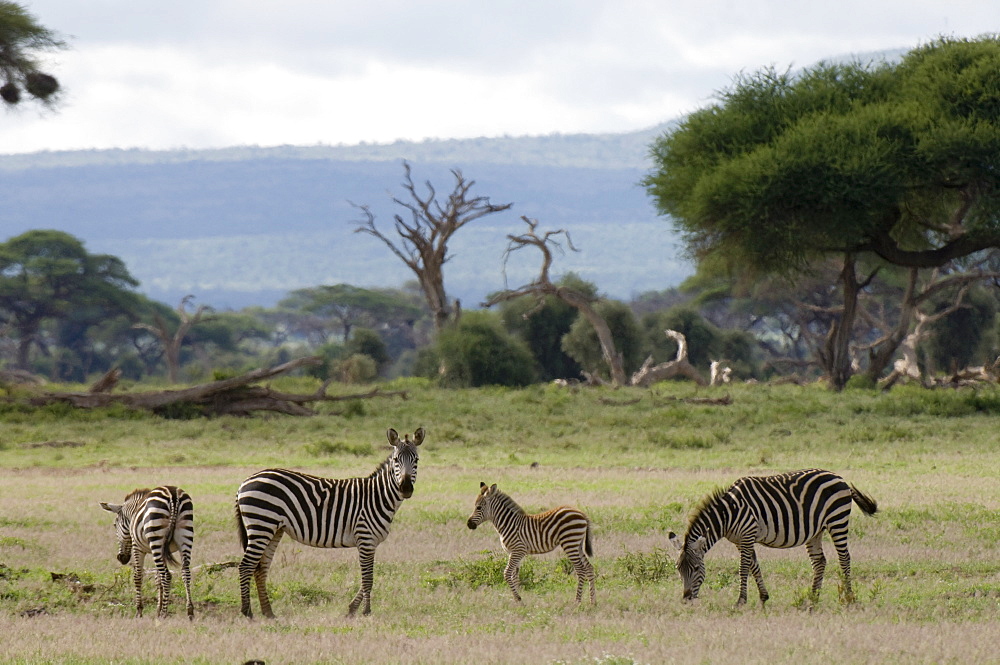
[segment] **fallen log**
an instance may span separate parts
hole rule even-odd
[[[298,416],[312,415],[316,412],[306,406],[311,403],[367,399],[377,397],[407,397],[406,391],[394,391],[384,392],[377,389],[361,394],[333,396],[325,394],[330,381],[325,382],[317,391],[307,394],[286,393],[251,384],[300,368],[322,364],[323,360],[320,356],[308,356],[275,366],[257,369],[239,376],[198,385],[183,389],[127,393],[95,392],[42,392],[28,398],[27,402],[35,407],[56,403],[66,403],[78,408],[97,408],[119,404],[136,409],[143,409],[166,415],[181,412],[197,415],[247,415],[256,411],[268,411]]]

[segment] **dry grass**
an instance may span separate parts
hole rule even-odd
[[[996,662],[995,637],[1000,631],[1000,483],[996,482],[995,417],[868,416],[869,403],[854,395],[781,393],[801,398],[801,412],[792,411],[787,400],[737,393],[735,409],[664,413],[663,406],[598,408],[589,397],[527,393],[473,393],[481,407],[452,392],[435,408],[454,415],[427,417],[428,396],[359,419],[175,422],[81,424],[75,435],[67,422],[17,425],[21,441],[80,439],[88,445],[65,452],[17,446],[0,468],[0,630],[0,663],[241,663],[251,658],[280,663],[547,663],[618,665],[637,663],[961,663]],[[206,565],[236,560],[240,554],[231,514],[235,488],[251,472],[276,463],[330,475],[356,475],[370,472],[382,455],[314,457],[303,451],[319,438],[350,443],[376,440],[372,432],[417,421],[429,430],[415,495],[400,509],[389,539],[377,551],[372,617],[350,619],[343,616],[360,580],[356,550],[317,550],[287,540],[279,547],[270,582],[277,620],[247,622],[239,616],[235,569],[212,571]],[[826,543],[830,565],[823,591],[815,601],[807,595],[811,572],[804,550],[758,550],[772,601],[735,610],[737,552],[725,542],[708,553],[708,579],[697,604],[683,604],[666,541],[667,530],[683,531],[689,511],[707,491],[743,475],[816,465],[833,468],[879,501],[880,511],[873,519],[854,512],[850,539],[858,603],[841,604],[832,545]],[[121,499],[133,487],[177,483],[194,496],[197,526],[194,555],[196,620],[184,620],[176,591],[172,618],[133,620],[129,571],[117,563],[110,517],[96,502]],[[491,526],[470,532],[465,524],[481,481],[496,483],[530,511],[572,503],[594,520],[598,606],[577,608],[573,602],[575,583],[556,554],[532,558],[522,605],[515,605],[506,587],[473,581],[502,563],[498,538]],[[135,446],[143,447],[149,464],[135,464]],[[523,413],[546,426],[532,433]],[[905,404],[877,402],[880,408],[913,409]],[[649,423],[660,423],[669,436],[657,434]],[[162,436],[166,448],[143,443]],[[102,460],[128,458],[128,466]]]

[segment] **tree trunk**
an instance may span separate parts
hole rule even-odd
[[[840,276],[843,290],[843,309],[840,316],[836,318],[829,332],[821,359],[829,378],[830,386],[837,391],[842,390],[852,375],[850,348],[857,311],[858,294],[862,288],[857,279],[856,270],[856,257],[848,252],[844,258],[844,266]]]

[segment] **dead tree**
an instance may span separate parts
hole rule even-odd
[[[324,360],[318,356],[309,356],[271,367],[254,370],[239,376],[176,390],[119,393],[86,391],[82,392],[42,392],[28,397],[27,402],[35,407],[55,403],[65,403],[77,408],[96,408],[119,404],[135,409],[142,409],[166,415],[174,410],[201,415],[248,415],[257,411],[268,411],[298,416],[311,415],[315,413],[308,405],[315,402],[327,402],[366,399],[378,397],[407,397],[406,391],[381,391],[377,389],[361,394],[333,396],[326,394],[329,380],[313,393],[302,394],[277,391],[267,386],[253,385],[263,380],[303,367],[321,364]]]
[[[869,364],[867,375],[871,381],[887,388],[903,377],[920,379],[916,353],[917,346],[929,333],[929,326],[961,308],[965,296],[971,286],[977,282],[1000,278],[1000,273],[980,270],[954,274],[942,277],[939,269],[934,269],[925,284],[919,285],[919,269],[911,267],[896,326],[878,340],[858,348],[869,351]],[[932,314],[922,313],[919,308],[940,292],[955,288],[959,288],[951,305],[942,311]],[[888,376],[880,381],[880,377],[898,350],[904,355],[893,364],[893,369]],[[881,322],[883,330],[890,327]]]
[[[189,313],[187,309],[190,302],[195,296],[187,295],[181,301],[176,310],[180,318],[180,322],[176,329],[172,330],[170,324],[158,313],[154,313],[153,317],[154,323],[135,323],[132,328],[147,330],[155,336],[163,347],[168,373],[168,381],[173,384],[178,382],[180,362],[180,352],[183,341],[192,327],[201,321],[204,313],[212,309],[206,305],[200,305],[193,313]]]
[[[616,386],[627,385],[622,354],[617,351],[611,331],[605,319],[594,310],[590,298],[569,287],[552,284],[549,274],[552,263],[551,247],[561,248],[556,238],[564,235],[571,250],[578,251],[572,244],[570,236],[565,230],[549,231],[540,236],[536,233],[538,221],[522,215],[521,219],[529,226],[529,231],[520,235],[508,235],[509,244],[504,254],[504,266],[513,252],[528,247],[534,247],[542,253],[542,263],[538,276],[533,282],[514,289],[508,289],[495,294],[482,304],[486,307],[525,296],[531,296],[537,299],[537,307],[542,307],[545,296],[554,296],[578,310],[593,327],[598,337],[604,359],[610,369],[612,383]],[[524,315],[530,316],[534,309]]]
[[[434,319],[435,330],[439,331],[458,318],[458,302],[449,305],[444,287],[443,268],[445,262],[451,258],[448,254],[448,244],[454,234],[467,224],[484,216],[508,210],[513,204],[492,204],[488,197],[470,197],[470,190],[476,181],[466,180],[460,170],[451,169],[456,184],[444,204],[438,201],[436,191],[429,181],[425,183],[427,194],[418,192],[412,180],[410,164],[403,162],[405,173],[403,187],[409,195],[410,200],[392,198],[393,202],[409,211],[409,219],[395,214],[395,230],[400,239],[398,243],[376,227],[374,215],[368,206],[357,206],[364,216],[355,231],[371,235],[382,241],[416,275]]]
[[[704,377],[688,360],[687,343],[686,338],[682,333],[668,329],[664,333],[677,343],[678,350],[674,360],[653,365],[653,357],[649,356],[640,368],[631,378],[630,385],[639,386],[648,386],[658,382],[679,376],[683,376],[703,386],[710,384]],[[713,373],[713,385],[718,385],[714,381],[716,375]],[[723,372],[719,371],[720,383]]]

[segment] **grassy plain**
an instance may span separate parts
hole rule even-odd
[[[532,388],[445,391],[411,380],[387,387],[409,389],[409,398],[334,404],[315,418],[273,417],[169,420],[121,411],[97,413],[0,407],[0,663],[239,664],[256,657],[271,665],[286,663],[521,663],[619,665],[638,663],[1000,663],[996,637],[1000,632],[1000,391],[898,389],[886,394],[858,390],[835,395],[820,387],[754,385],[707,389],[672,383],[645,390]],[[377,551],[372,617],[347,619],[345,608],[360,582],[356,550],[315,550],[285,539],[279,548],[270,581],[277,620],[247,622],[239,615],[236,570],[211,567],[240,556],[231,514],[235,488],[251,472],[275,464],[338,477],[367,474],[386,456],[385,428],[411,432],[420,425],[427,429],[415,495],[399,511],[389,539]],[[811,571],[804,550],[758,550],[772,600],[735,609],[737,552],[726,542],[709,552],[707,584],[696,604],[684,604],[665,534],[684,529],[690,509],[710,490],[748,474],[763,474],[805,467],[830,468],[878,500],[880,511],[872,519],[854,511],[850,541],[858,603],[842,604],[832,544],[825,542],[829,563],[824,589],[815,602],[807,594]],[[173,617],[133,619],[131,576],[116,560],[110,517],[96,503],[119,499],[136,486],[179,484],[194,497],[197,526],[194,556],[196,619],[186,621],[176,581]],[[588,512],[595,524],[598,605],[575,607],[575,582],[558,554],[530,558],[523,569],[524,603],[516,605],[499,577],[504,560],[492,525],[470,532],[465,526],[480,481],[495,482],[531,511],[569,503]],[[733,397],[729,406],[690,403],[686,398],[726,395]],[[152,581],[146,580],[147,609],[155,603]]]

